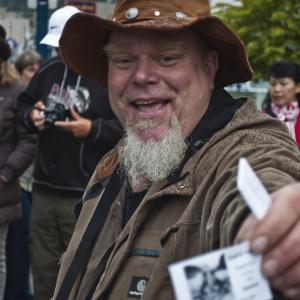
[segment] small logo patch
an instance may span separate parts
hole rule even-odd
[[[128,293],[128,296],[134,298],[141,298],[148,281],[148,278],[144,277],[141,277],[133,276],[131,282]]]

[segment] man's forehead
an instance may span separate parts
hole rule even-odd
[[[132,47],[134,43],[141,44],[145,44],[149,43],[156,48],[171,48],[182,47],[186,46],[187,40],[192,39],[193,35],[190,31],[186,30],[176,32],[153,30],[142,30],[132,29],[134,30],[122,31],[116,31],[112,32],[108,42],[109,47],[115,50],[122,49],[128,47]]]

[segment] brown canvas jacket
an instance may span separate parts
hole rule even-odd
[[[210,140],[195,154],[188,160],[183,169],[179,180],[170,184],[166,179],[151,186],[140,205],[122,231],[121,225],[125,186],[123,186],[111,207],[102,230],[91,253],[86,253],[86,262],[77,275],[76,281],[68,298],[70,300],[84,300],[95,279],[95,270],[102,258],[108,256],[108,260],[93,295],[92,299],[107,299],[112,300],[123,299],[164,300],[175,299],[171,285],[167,267],[170,263],[233,244],[235,236],[241,224],[249,213],[236,188],[236,177],[238,160],[241,156],[246,157],[269,191],[272,192],[289,183],[300,180],[300,155],[297,147],[289,136],[286,128],[277,120],[258,112],[253,101],[249,99],[235,114],[232,120],[221,130],[214,134]],[[55,299],[67,271],[72,261],[74,254],[98,202],[102,200],[99,194],[84,202],[72,239],[63,259],[53,300]],[[87,191],[97,182],[102,182],[105,186],[117,163],[117,148],[97,166]],[[139,294],[132,288],[141,279],[147,283],[144,291]]]

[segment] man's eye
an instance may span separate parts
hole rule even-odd
[[[161,65],[166,65],[166,66],[174,64],[178,61],[179,57],[177,56],[163,56],[158,58],[159,63],[163,64]]]
[[[121,57],[119,58],[115,58],[112,60],[114,64],[116,64],[118,67],[125,68],[129,67],[134,61],[133,59],[126,57]]]

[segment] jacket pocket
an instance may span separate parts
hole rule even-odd
[[[10,206],[14,206],[16,204],[20,201],[20,189],[19,184],[17,180],[15,180],[13,181],[8,183],[2,184],[4,183],[0,183],[0,207]]]
[[[171,295],[172,295],[166,261],[170,259],[173,255],[170,253],[164,253],[164,249],[161,248],[160,242],[161,234],[154,232],[146,232],[140,239],[139,237],[129,251],[126,259],[113,280],[110,285],[109,296],[105,299],[122,299],[126,300],[133,299],[139,299],[148,300],[153,299],[160,300],[168,300],[173,299]]]

